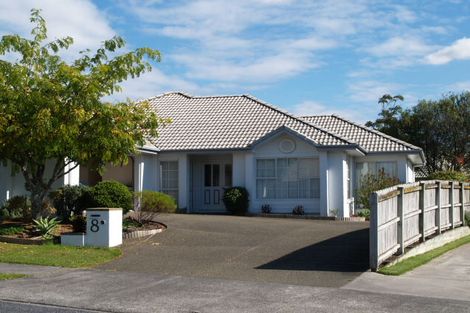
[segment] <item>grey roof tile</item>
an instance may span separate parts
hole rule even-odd
[[[238,149],[246,149],[259,139],[282,126],[286,126],[322,146],[350,146],[355,145],[346,139],[310,124],[266,103],[248,95],[232,96],[213,96],[195,97],[182,93],[166,93],[147,100],[152,108],[160,117],[170,117],[173,122],[159,129],[159,138],[149,138],[160,151],[203,150]]]
[[[325,129],[333,133],[347,138],[351,141],[355,142],[368,152],[383,152],[406,151],[421,151],[420,148],[370,128],[335,115],[320,115],[316,116],[304,116],[299,118],[314,125]]]
[[[172,119],[172,123],[160,128],[158,138],[147,138],[159,151],[225,150],[238,149],[247,149],[262,138],[284,126],[314,142],[319,146],[333,146],[356,147],[365,152],[422,151],[417,147],[364,126],[334,115],[296,117],[282,110],[249,95],[221,96],[192,96],[179,92],[171,92],[147,99],[151,107],[159,116]]]

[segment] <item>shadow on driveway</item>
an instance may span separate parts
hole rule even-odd
[[[257,267],[257,269],[282,270],[319,271],[356,272],[363,272],[369,270],[369,251],[368,247],[369,233],[369,229],[361,229],[330,238],[295,251],[270,262]]]

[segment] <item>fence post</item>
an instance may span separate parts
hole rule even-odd
[[[438,229],[438,234],[442,234],[442,230],[441,225],[442,225],[441,218],[441,185],[442,185],[441,181],[438,181],[437,183],[436,198],[437,196],[436,202],[437,200],[437,214],[436,218]]]
[[[450,211],[449,215],[450,217],[451,227],[453,230],[454,226],[454,181],[452,181],[451,184],[451,189],[449,197],[450,197]]]
[[[419,204],[420,216],[419,214],[420,220],[420,229],[421,239],[423,243],[425,240],[425,221],[424,202],[425,184],[422,182],[420,182],[419,197]]]
[[[465,190],[464,186],[464,182],[460,182],[460,194],[461,212],[461,216],[462,226],[465,226],[465,210],[464,203],[465,199],[464,194]]]
[[[369,260],[370,262],[370,266],[372,271],[377,271],[378,267],[379,248],[378,247],[378,194],[375,192],[373,192],[370,197],[370,204],[371,208],[370,215],[370,233],[369,244],[370,252],[369,250],[370,256]]]
[[[399,249],[400,254],[404,254],[405,250],[404,241],[404,227],[405,229],[404,222],[405,224],[404,215],[404,187],[399,185],[398,189],[399,193],[398,198],[398,216],[400,219],[397,226],[398,226],[398,242],[400,245],[400,251]]]

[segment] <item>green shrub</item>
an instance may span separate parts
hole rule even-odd
[[[44,218],[40,217],[39,219],[33,220],[37,230],[38,230],[42,237],[42,238],[47,240],[53,238],[54,231],[58,225],[60,221],[55,218]]]
[[[133,208],[133,196],[130,190],[123,184],[116,181],[102,181],[97,184],[93,187],[91,191],[92,201],[94,207],[122,208],[124,213],[126,213]]]
[[[249,206],[249,195],[247,190],[243,187],[232,187],[226,189],[223,196],[223,202],[226,208],[231,212],[235,214],[243,215],[246,213]]]
[[[376,191],[399,184],[400,182],[398,178],[387,175],[384,171],[379,171],[379,173],[375,175],[376,174],[368,174],[361,177],[361,181],[360,186],[361,186],[357,191],[358,198],[358,202],[361,208],[362,209],[366,209],[370,210],[370,196],[372,192]]]
[[[123,219],[123,226],[122,226],[124,231],[129,231],[127,230],[132,229],[139,228],[143,226],[143,223],[138,221],[138,220],[131,218],[127,218]]]
[[[92,188],[87,186],[79,185],[81,186],[68,186],[68,185],[54,191],[50,193],[49,197],[50,197],[54,206],[57,211],[57,215],[61,220],[65,221],[69,221],[72,215],[81,215],[83,211],[92,206],[93,206],[92,195]]]
[[[18,234],[24,232],[24,226],[18,225],[7,225],[3,226],[0,226],[0,235],[13,235]]]
[[[370,210],[368,209],[362,209],[357,212],[357,216],[359,217],[363,217],[367,219],[368,221],[370,218]]]
[[[177,207],[176,202],[174,198],[166,194],[160,192],[145,190],[144,191],[135,193],[135,197],[140,203],[140,209],[145,212],[162,213],[172,213],[176,212]]]
[[[431,173],[427,178],[427,179],[434,180],[445,180],[464,181],[470,181],[470,175],[463,172],[451,171],[439,171],[437,172]]]
[[[14,196],[6,201],[1,210],[0,213],[4,219],[16,219],[20,218],[27,219],[31,219],[31,203],[28,197],[24,196]]]
[[[73,228],[73,232],[86,232],[86,217],[80,214],[81,215],[74,215],[70,217],[70,222]]]

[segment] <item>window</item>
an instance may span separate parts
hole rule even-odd
[[[164,161],[160,162],[161,172],[161,190],[162,192],[171,196],[177,201],[178,201],[178,161]]]
[[[397,167],[397,163],[393,161],[389,161],[387,162],[369,162],[357,163],[356,166],[355,177],[356,189],[360,189],[360,184],[362,177],[368,174],[372,174],[375,175],[381,171],[382,171],[387,175],[391,177],[397,177],[398,175]]]
[[[256,182],[257,198],[262,199],[285,199],[308,198],[319,198],[320,194],[319,173],[319,160],[311,158],[280,158],[278,159],[258,159],[256,162],[256,172],[257,178]]]

